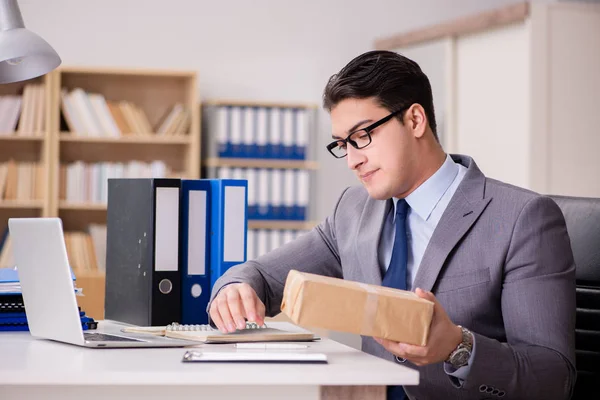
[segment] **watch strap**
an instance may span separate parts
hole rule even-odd
[[[457,326],[461,329],[462,335],[462,340],[458,345],[451,353],[445,361],[446,362],[451,364],[457,368],[467,365],[464,363],[458,363],[455,356],[459,353],[463,353],[467,351],[470,357],[472,351],[474,338],[472,333],[466,328],[460,325]]]

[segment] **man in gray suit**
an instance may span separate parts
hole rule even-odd
[[[409,290],[436,303],[427,346],[421,347],[363,336],[362,349],[370,354],[419,369],[422,378],[418,386],[388,388],[389,399],[475,399],[503,397],[511,399],[569,399],[576,376],[574,365],[575,279],[574,261],[563,215],[557,205],[547,197],[485,177],[471,157],[445,154],[437,138],[430,82],[415,62],[393,52],[375,51],[358,56],[330,79],[324,91],[324,108],[330,112],[334,140],[327,148],[334,157],[345,158],[363,185],[344,190],[330,216],[316,228],[266,255],[229,269],[214,285],[209,311],[211,319],[222,331],[231,331],[248,319],[262,323],[264,317],[279,314],[285,280],[290,269]],[[499,118],[510,118],[510,114],[499,110]]]

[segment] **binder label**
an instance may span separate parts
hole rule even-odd
[[[188,245],[188,275],[206,275],[206,238],[207,216],[207,191],[191,190],[189,193],[189,206]]]
[[[241,186],[226,186],[224,196],[224,262],[244,262],[244,257],[246,244],[245,241],[245,227],[246,217],[245,213],[246,205],[246,188]]]
[[[178,249],[179,245],[178,241],[179,233],[179,188],[175,187],[156,187],[156,193],[155,248],[155,271],[178,271]]]

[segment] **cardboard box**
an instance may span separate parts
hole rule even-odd
[[[413,292],[378,286],[291,270],[286,281],[281,309],[293,322],[300,326],[320,328],[388,339],[395,341],[422,346],[426,345],[433,313],[433,302],[420,298]]]

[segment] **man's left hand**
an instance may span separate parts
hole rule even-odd
[[[434,310],[427,343],[427,346],[419,346],[377,338],[374,339],[390,352],[401,358],[407,359],[417,366],[421,366],[445,361],[456,348],[462,340],[462,333],[460,328],[452,322],[441,305],[432,293],[417,288],[415,292],[419,297],[434,302]]]

